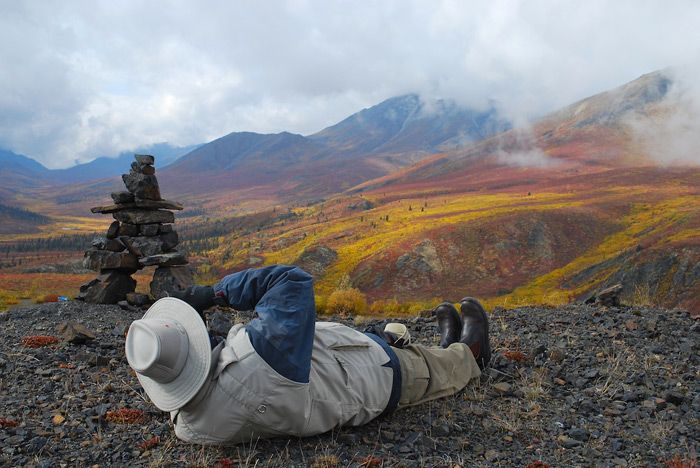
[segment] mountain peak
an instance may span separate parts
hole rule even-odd
[[[453,101],[440,99],[425,101],[417,94],[408,94],[390,98],[378,104],[350,116],[339,123],[310,136],[313,140],[342,149],[351,154],[383,153],[388,154],[403,152],[438,152],[443,144],[452,147],[459,142],[463,143],[479,140],[510,127],[507,121],[499,119],[494,109],[482,111],[462,107]]]

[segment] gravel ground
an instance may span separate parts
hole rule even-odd
[[[685,312],[626,307],[609,309],[575,305],[558,308],[527,308],[492,312],[492,343],[495,355],[491,370],[456,396],[393,413],[359,428],[345,428],[313,438],[258,441],[234,447],[199,447],[177,441],[166,416],[151,405],[125,361],[123,332],[131,321],[142,316],[142,311],[67,302],[22,308],[0,315],[0,464],[4,466],[133,466],[137,465],[230,466],[462,466],[697,466],[700,432],[700,339],[700,322]],[[61,342],[38,348],[23,347],[22,338],[32,335],[57,335],[57,325],[66,320],[79,322],[96,333],[96,339],[80,346]],[[437,344],[436,324],[427,318],[406,319],[415,342]],[[226,330],[229,320],[246,321],[251,314],[219,311],[211,325]],[[136,419],[131,424],[118,417],[122,408],[144,412],[121,412]]]

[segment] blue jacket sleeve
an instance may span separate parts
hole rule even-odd
[[[264,268],[244,270],[224,277],[213,289],[218,293],[222,293],[231,307],[240,310],[256,310],[258,317],[250,322],[246,328],[255,351],[279,374],[293,381],[305,383],[309,382],[310,364],[315,328],[315,308],[312,277],[300,268],[291,266],[276,265]]]

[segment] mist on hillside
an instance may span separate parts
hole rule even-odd
[[[696,81],[698,67],[673,68],[666,72],[673,81],[665,97],[660,103],[642,111],[631,114],[626,118],[624,122],[636,141],[652,160],[664,166],[679,165],[700,165],[700,84]]]

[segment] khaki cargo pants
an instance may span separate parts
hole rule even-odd
[[[452,395],[463,389],[471,379],[480,376],[481,372],[471,351],[467,345],[460,343],[453,343],[448,348],[428,347],[417,345],[409,345],[402,349],[392,348],[399,359],[402,379],[399,408],[415,405],[432,400]]]

